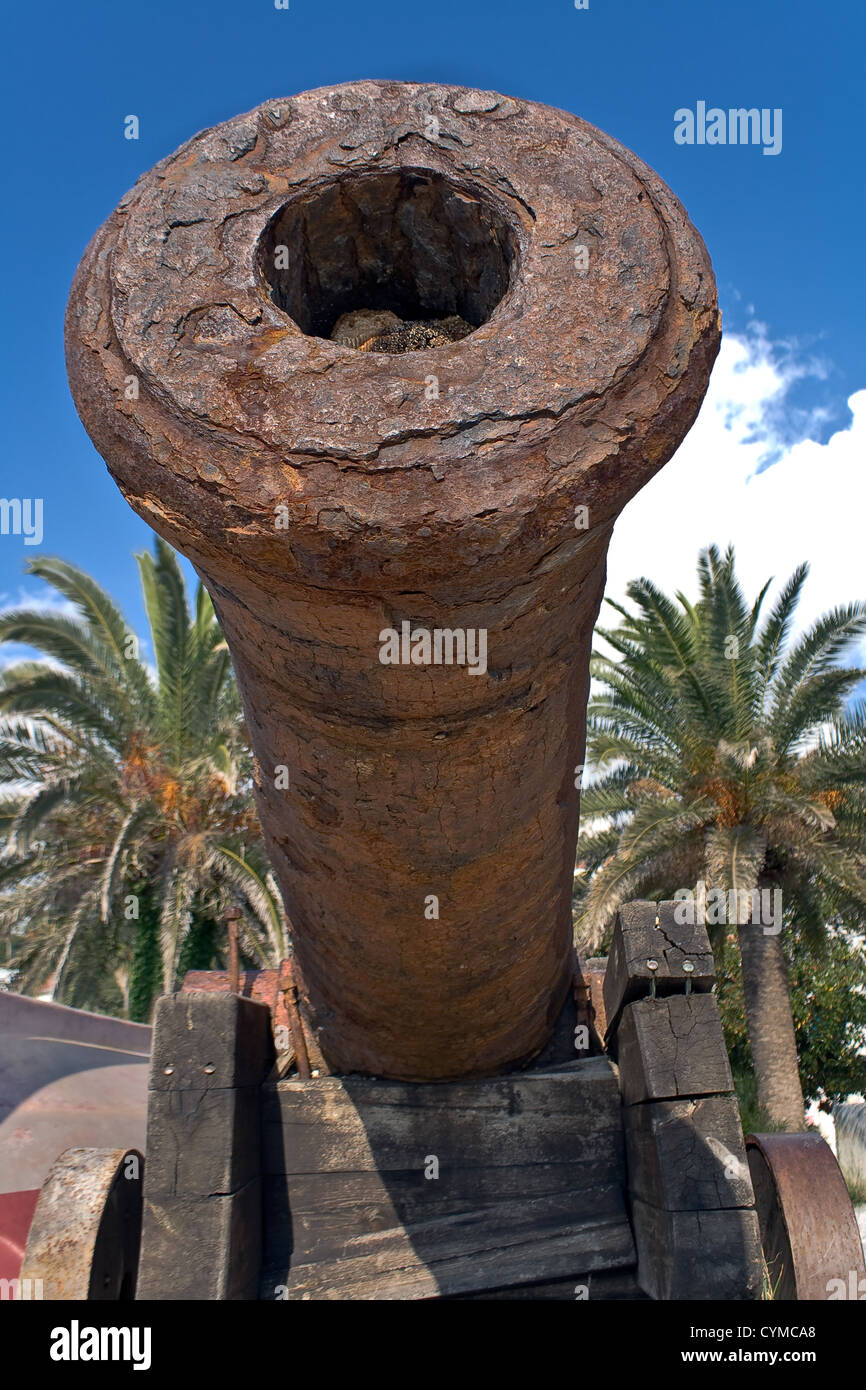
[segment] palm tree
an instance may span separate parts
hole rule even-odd
[[[583,948],[596,948],[622,903],[633,897],[670,898],[700,883],[719,894],[734,892],[748,1030],[760,1104],[777,1128],[802,1128],[803,1103],[789,998],[783,933],[799,931],[819,937],[832,910],[853,927],[866,918],[866,707],[845,711],[846,702],[865,672],[837,664],[849,642],[866,632],[866,606],[857,603],[826,614],[791,647],[792,620],[808,571],[804,564],[789,578],[767,618],[760,620],[770,581],[749,607],[735,576],[734,552],[711,547],[698,557],[699,600],[693,605],[680,593],[672,600],[644,578],[630,583],[627,592],[637,611],[612,603],[621,620],[616,630],[598,630],[616,656],[594,655],[592,670],[601,687],[589,702],[587,758],[599,774],[583,795],[575,910],[577,940]],[[743,910],[755,890],[781,891],[783,930]]]
[[[194,937],[218,957],[220,916],[232,900],[242,905],[241,946],[247,960],[272,965],[287,953],[287,927],[280,896],[268,866],[251,798],[252,764],[229,655],[208,595],[199,583],[190,613],[182,570],[172,549],[156,538],[154,553],[137,556],[154,657],[154,671],[140,657],[137,640],[118,607],[87,573],[59,559],[37,556],[27,568],[64,596],[72,612],[20,610],[0,614],[0,642],[25,644],[48,658],[14,664],[0,676],[0,823],[7,845],[0,861],[0,926],[12,934],[21,987],[38,987],[52,968],[54,999],[103,999],[107,984],[127,1002],[131,975],[146,957],[149,938],[161,958],[161,988],[170,992],[185,965],[195,964]]]

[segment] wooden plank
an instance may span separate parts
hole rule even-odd
[[[266,1246],[262,1297],[321,1298],[426,1298],[567,1279],[576,1272],[629,1266],[636,1258],[624,1200],[624,1140],[618,1080],[609,1059],[600,1057],[503,1077],[432,1085],[333,1077],[268,1084],[263,1091]]]
[[[618,912],[604,980],[603,991],[608,1037],[613,1043],[623,1007],[636,999],[646,997],[654,978],[658,997],[684,992],[687,976],[683,968],[686,961],[693,967],[689,976],[694,993],[709,993],[716,979],[714,960],[705,926],[696,922],[681,924],[676,921],[675,911],[685,905],[671,901],[653,902],[637,901],[624,905]],[[655,961],[656,969],[650,969],[649,960]]]
[[[561,1163],[516,1165],[506,1169],[496,1167],[440,1168],[438,1178],[427,1179],[419,1168],[402,1170],[322,1173],[293,1175],[270,1175],[265,1179],[269,1203],[276,1201],[282,1191],[296,1216],[323,1211],[325,1206],[336,1211],[387,1204],[409,1221],[434,1209],[452,1211],[522,1196],[551,1196],[611,1185],[623,1186],[624,1166],[615,1163],[612,1169],[606,1159],[596,1165]]]
[[[384,1181],[375,1174],[345,1175],[341,1174],[285,1179],[270,1177],[265,1183],[266,1237],[266,1263],[279,1263],[280,1257],[301,1263],[346,1257],[370,1232],[381,1232],[402,1226],[410,1234],[433,1223],[501,1207],[503,1201],[518,1203],[534,1200],[566,1203],[571,1213],[604,1220],[624,1214],[622,1187],[611,1183],[611,1175],[601,1166],[590,1183],[578,1169],[563,1171],[530,1166],[517,1170],[464,1170],[452,1175],[452,1182],[426,1181],[418,1174],[398,1174],[400,1182]],[[476,1182],[480,1171],[486,1182]]]
[[[266,1006],[236,995],[189,992],[161,998],[157,1005],[149,1099],[147,1160],[144,1178],[144,1208],[138,1288],[139,1298],[219,1299],[255,1297],[261,1266],[262,1222],[259,1085],[274,1063],[269,1011]]]
[[[622,1121],[584,1133],[571,1124],[568,1117],[549,1117],[543,1126],[533,1127],[532,1118],[489,1117],[481,1124],[474,1112],[456,1112],[437,1123],[408,1123],[406,1115],[388,1124],[381,1115],[367,1113],[362,1117],[346,1118],[340,1123],[332,1121],[320,1128],[289,1123],[283,1126],[265,1124],[263,1132],[263,1173],[363,1172],[413,1169],[420,1174],[430,1157],[437,1158],[441,1170],[456,1167],[507,1169],[522,1162],[541,1164],[550,1161],[569,1161],[586,1164],[605,1163],[615,1169],[623,1146]]]
[[[640,1000],[625,1007],[619,1031],[619,1065],[623,1101],[628,1105],[649,1100],[672,1099],[733,1091],[733,1084],[716,999],[710,994],[676,995],[663,999]]]
[[[647,1301],[648,1297],[636,1282],[636,1268],[618,1268],[613,1270],[585,1271],[567,1278],[540,1283],[512,1286],[455,1295],[450,1298],[460,1301],[490,1300],[495,1301],[519,1300],[524,1301],[575,1301],[596,1303],[602,1301]]]
[[[543,1113],[551,1107],[566,1104],[569,1108],[590,1111],[606,1098],[614,1100],[618,1092],[616,1073],[608,1057],[600,1056],[577,1060],[543,1070],[513,1073],[505,1076],[439,1083],[408,1083],[361,1077],[326,1077],[307,1082],[292,1078],[268,1084],[267,1093],[285,1108],[316,1103],[332,1109],[341,1106],[359,1109],[372,1105],[402,1110],[436,1110],[460,1108],[503,1113],[531,1110]]]
[[[428,1156],[436,1156],[441,1167],[496,1167],[556,1161],[593,1161],[608,1157],[614,1164],[621,1147],[621,1110],[616,1074],[607,1058],[591,1058],[557,1070],[475,1082],[408,1086],[398,1083],[329,1078],[308,1082],[280,1082],[263,1089],[264,1171],[293,1173],[381,1171],[423,1168]]]
[[[522,1231],[564,1230],[573,1225],[584,1227],[612,1225],[625,1219],[624,1198],[619,1188],[608,1187],[575,1194],[561,1193],[543,1196],[510,1198],[481,1205],[464,1204],[463,1210],[420,1214],[412,1221],[377,1227],[365,1209],[366,1229],[330,1212],[308,1213],[293,1220],[299,1251],[298,1263],[357,1258],[374,1253],[391,1265],[391,1253],[396,1249],[401,1258],[407,1243],[426,1265],[479,1249],[494,1248]]]
[[[563,1197],[508,1200],[476,1211],[455,1214],[415,1225],[359,1234],[336,1259],[294,1264],[280,1280],[280,1268],[271,1266],[263,1283],[262,1297],[279,1297],[277,1286],[285,1286],[285,1297],[303,1299],[417,1299],[568,1277],[574,1272],[625,1267],[635,1263],[634,1245],[619,1190],[596,1191],[595,1211],[587,1215],[587,1193],[573,1200]]]

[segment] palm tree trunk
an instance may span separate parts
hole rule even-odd
[[[786,963],[781,942],[781,933],[767,934],[759,924],[748,923],[737,928],[741,955],[746,1019],[757,1084],[758,1103],[766,1112],[772,1125],[787,1131],[804,1130],[804,1102],[799,1073]]]

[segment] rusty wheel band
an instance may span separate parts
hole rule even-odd
[[[851,1200],[832,1150],[819,1135],[812,1133],[748,1134],[746,1148],[761,1228],[762,1245],[775,1298],[781,1301],[827,1300],[831,1297],[849,1297],[866,1275],[866,1263]]]

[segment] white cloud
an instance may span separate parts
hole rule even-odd
[[[56,614],[67,618],[80,619],[79,609],[73,602],[44,582],[38,581],[32,586],[20,585],[15,596],[8,592],[0,592],[0,613],[21,609],[44,614]],[[31,649],[16,643],[8,643],[0,646],[0,670],[24,660],[38,659]],[[138,637],[139,649],[145,664],[154,676],[156,668],[146,661],[144,653],[150,650],[151,645],[148,637]],[[46,659],[46,664],[54,664]]]
[[[609,555],[607,595],[621,601],[628,580],[644,575],[670,594],[679,589],[694,598],[696,589],[695,565],[699,549],[714,542],[724,549],[730,541],[736,547],[738,574],[748,601],[772,575],[776,581],[764,606],[799,563],[807,559],[811,568],[797,615],[798,632],[827,609],[866,597],[864,523],[866,492],[866,390],[857,391],[848,401],[853,420],[822,444],[811,437],[825,413],[796,410],[789,401],[790,388],[800,377],[826,375],[821,362],[798,360],[787,345],[770,343],[760,325],[752,325],[747,335],[726,335],[697,422],[677,454],[625,509],[615,528]],[[858,659],[866,661],[866,643]]]
[[[0,612],[23,609],[43,613],[59,614],[65,617],[76,617],[78,611],[72,602],[46,584],[38,583],[35,587],[19,586],[17,594],[14,598],[9,592],[0,593]],[[21,661],[35,659],[33,651],[25,646],[15,643],[7,643],[0,646],[0,671]]]
[[[59,613],[65,616],[75,616],[78,610],[72,602],[47,584],[40,582],[34,587],[20,585],[15,598],[7,592],[0,594],[0,611],[7,611],[11,609],[26,609],[43,613]]]

